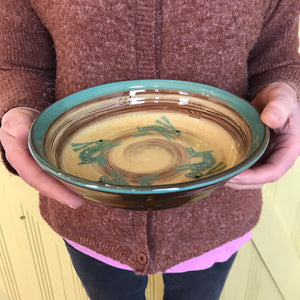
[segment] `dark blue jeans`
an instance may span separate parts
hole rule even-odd
[[[148,280],[147,276],[141,275],[137,275],[132,271],[115,268],[82,253],[66,243],[67,248],[76,271],[88,295],[91,300],[145,300],[145,291]],[[235,253],[228,261],[221,263],[216,263],[210,268],[205,270],[180,273],[171,273],[163,274],[163,278],[165,287],[164,296],[164,300],[218,300],[229,272],[236,255]]]

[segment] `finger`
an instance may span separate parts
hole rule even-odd
[[[266,183],[268,183],[276,181],[284,175],[293,165],[297,158],[299,154],[299,150],[295,147],[290,147],[286,146],[279,149],[274,152],[267,160],[264,164],[253,168],[248,169],[243,172],[232,179],[228,182],[231,186],[236,185],[242,185],[248,188],[253,188],[253,186],[259,187]]]
[[[28,184],[40,192],[44,195],[48,197],[56,200],[73,208],[77,208],[83,204],[83,198],[69,189],[63,184],[47,173],[42,169],[38,165],[31,156],[29,151],[20,146],[16,139],[12,136],[6,133],[1,132],[1,140],[6,152],[7,159],[11,165],[15,168],[21,178]]]
[[[249,190],[258,189],[262,188],[263,184],[259,185],[260,184],[254,185],[250,185],[236,184],[229,181],[229,182],[226,183],[225,186],[231,188],[231,189],[240,190]]]

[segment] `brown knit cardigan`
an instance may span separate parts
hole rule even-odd
[[[0,114],[15,106],[28,106],[42,110],[53,102],[80,90],[100,84],[126,80],[155,78],[185,80],[213,85],[244,97],[250,97],[264,86],[274,81],[289,81],[295,86],[299,85],[300,71],[297,50],[297,16],[299,12],[299,0],[230,0],[196,0],[192,1],[174,0],[15,0],[0,0]],[[126,210],[107,207],[87,201],[81,208],[74,210],[55,201],[41,196],[40,203],[41,214],[51,227],[60,235],[130,266],[139,274],[147,274],[162,271],[178,263],[201,254],[238,237],[252,229],[258,221],[261,209],[261,194],[259,190],[237,191],[222,187],[206,199],[178,208],[151,212]],[[147,257],[142,264],[138,258],[141,252]]]

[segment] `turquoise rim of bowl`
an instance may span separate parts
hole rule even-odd
[[[68,96],[56,102],[44,110],[35,120],[31,128],[28,139],[29,149],[32,155],[39,165],[49,173],[62,180],[71,184],[90,189],[105,192],[121,194],[160,194],[193,190],[213,186],[228,180],[238,174],[252,166],[262,155],[268,146],[270,135],[268,127],[261,122],[258,111],[247,101],[233,94],[221,89],[207,85],[193,82],[173,80],[150,80],[140,80],[124,81],[100,85],[83,90]],[[254,135],[255,140],[249,152],[250,154],[247,158],[235,166],[217,174],[202,179],[176,184],[149,186],[116,186],[88,180],[71,175],[56,168],[47,161],[44,150],[44,139],[47,129],[56,118],[71,108],[80,104],[96,98],[126,91],[149,90],[175,90],[183,92],[200,94],[200,95],[212,97],[230,106],[244,117],[248,123]]]

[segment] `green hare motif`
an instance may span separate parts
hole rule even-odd
[[[190,158],[193,158],[202,157],[202,161],[198,163],[185,164],[177,167],[175,168],[175,172],[186,171],[191,171],[184,176],[195,179],[196,178],[200,178],[206,175],[220,171],[226,167],[226,165],[222,162],[217,165],[213,168],[212,168],[214,165],[216,161],[214,156],[213,155],[213,151],[209,151],[197,152],[191,147],[187,147],[186,150],[190,156]],[[203,172],[208,171],[205,173]]]
[[[158,133],[160,134],[169,140],[175,140],[176,136],[180,136],[181,132],[175,128],[173,126],[166,116],[161,116],[162,121],[158,120],[155,121],[156,125],[150,125],[142,127],[137,126],[137,128],[140,133],[133,135],[135,137],[149,135],[153,135],[153,131]]]
[[[71,143],[72,148],[73,146],[73,151],[78,152],[76,151],[81,151],[79,155],[80,161],[81,159],[80,165],[84,164],[88,164],[96,162],[102,167],[108,164],[104,154],[100,153],[101,152],[115,147],[121,144],[119,143],[121,142],[115,142],[111,143],[111,140],[99,140],[97,141],[90,142],[84,143]]]

